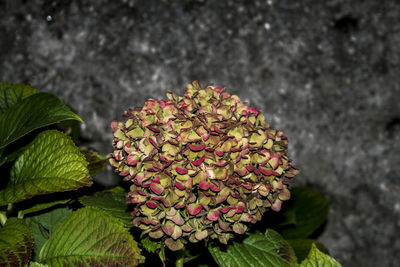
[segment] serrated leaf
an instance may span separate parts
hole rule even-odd
[[[299,262],[303,261],[308,255],[310,251],[313,244],[315,244],[319,250],[325,253],[329,253],[326,247],[321,243],[313,239],[289,239],[287,240],[286,240],[294,250],[297,257],[298,261]]]
[[[143,248],[147,250],[147,251],[151,253],[155,253],[156,251],[157,250],[161,248],[161,241],[154,241],[152,240],[147,236],[143,238],[142,237],[140,241]]]
[[[90,174],[92,177],[94,176],[105,168],[106,164],[106,157],[103,156],[92,150],[85,148],[80,148],[81,153],[84,154],[85,157],[87,162],[89,163],[88,167]]]
[[[51,235],[60,224],[68,215],[72,213],[72,210],[65,208],[59,208],[48,212],[38,215],[26,218],[26,221],[31,228],[34,241],[33,254],[33,258],[35,261],[39,261],[39,253],[45,242],[49,239]]]
[[[314,243],[307,258],[303,261],[301,263],[298,267],[341,267],[341,264],[331,257],[325,254],[318,250],[317,246]]]
[[[84,186],[91,185],[92,181],[87,168],[87,163],[84,157],[68,136],[56,130],[49,130],[39,134],[24,152],[18,158],[12,167],[10,180],[6,188],[0,191],[0,205],[21,201],[33,197],[33,196],[55,192],[71,190]]]
[[[288,208],[286,212],[293,213],[290,217],[295,219],[295,223],[289,227],[283,229],[278,232],[286,239],[292,239],[307,238],[324,223],[328,214],[329,204],[327,199],[320,193],[310,188],[297,187],[291,190],[291,194],[292,196]]]
[[[131,223],[132,217],[128,211],[127,212],[128,205],[126,201],[127,192],[123,188],[118,186],[112,189],[97,192],[92,195],[86,196],[78,198],[82,205],[86,206],[95,207],[100,209],[121,220],[127,226],[131,227],[132,225]]]
[[[29,227],[24,220],[16,218],[9,218],[3,228],[0,229],[0,266],[24,266],[28,264],[31,254],[31,250],[33,245],[33,241],[31,231]]]
[[[0,86],[0,114],[4,113],[5,111],[13,106],[18,102],[34,94],[40,93],[39,92],[39,91],[26,84],[17,84],[5,83],[1,83]]]
[[[47,264],[51,266],[135,266],[144,260],[140,254],[140,250],[128,231],[121,222],[104,212],[94,208],[86,207],[74,212],[66,218],[51,236],[42,249],[40,255],[40,263]]]
[[[258,232],[251,234],[241,243],[233,242],[233,244],[227,247],[226,252],[221,250],[218,246],[209,245],[209,250],[215,260],[220,266],[225,267],[235,266],[239,267],[246,266],[259,267],[268,266],[277,267],[288,266],[292,266],[296,264],[297,260],[293,250],[285,240],[276,232],[268,228],[265,235]]]
[[[54,95],[47,93],[36,93],[24,99],[8,109],[0,115],[0,149],[15,141],[30,132],[36,129],[56,123],[66,120],[75,120],[82,121],[80,117],[79,117],[68,108],[63,101]]]

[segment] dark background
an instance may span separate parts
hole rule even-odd
[[[0,0],[0,82],[28,82],[37,89],[55,93],[70,105],[86,121],[82,129],[91,146],[105,155],[111,151],[111,130],[108,124],[129,107],[141,106],[147,98],[165,98],[165,93],[171,89],[182,95],[186,83],[196,79],[204,85],[212,83],[240,96],[254,107],[261,109],[272,126],[284,130],[289,139],[289,153],[301,171],[294,185],[309,185],[324,193],[331,202],[329,221],[321,239],[343,266],[400,266],[400,179],[400,10],[400,1],[357,0],[305,1],[177,1],[101,0],[86,1]],[[114,178],[110,170],[100,177],[105,184],[111,184]]]

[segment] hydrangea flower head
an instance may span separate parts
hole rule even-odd
[[[226,244],[234,233],[243,234],[249,226],[261,219],[264,212],[269,209],[277,211],[281,209],[282,202],[291,198],[288,185],[296,174],[296,170],[287,155],[288,140],[281,131],[270,128],[263,114],[240,100],[238,96],[229,94],[220,88],[212,86],[202,87],[196,81],[187,86],[187,91],[183,97],[169,92],[166,100],[148,99],[142,108],[130,109],[125,112],[126,122],[113,121],[111,125],[114,133],[113,145],[115,149],[109,156],[109,162],[124,179],[132,183],[128,197],[128,202],[133,203],[132,224],[142,229],[144,233],[155,239],[162,239],[171,250],[179,250],[188,242],[197,242],[201,240],[216,239]]]

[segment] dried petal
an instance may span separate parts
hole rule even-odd
[[[188,205],[188,211],[190,215],[197,215],[202,210],[202,206],[200,204],[194,203],[192,203]]]

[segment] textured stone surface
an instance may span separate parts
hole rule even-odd
[[[38,89],[55,93],[71,105],[85,121],[84,132],[93,147],[105,154],[111,151],[111,130],[108,123],[129,107],[141,106],[147,98],[164,98],[165,92],[171,89],[183,94],[185,84],[197,78],[204,85],[211,82],[219,86],[227,86],[229,92],[235,93],[265,113],[268,121],[275,127],[284,130],[289,139],[289,152],[301,172],[296,179],[296,185],[311,185],[326,194],[331,202],[330,218],[321,239],[344,266],[400,266],[400,258],[394,253],[400,251],[400,242],[396,239],[400,234],[400,95],[400,1],[361,0],[347,1],[272,1],[121,1],[40,1],[2,0],[0,6],[0,81],[28,82]],[[102,177],[104,183],[112,183],[112,174]]]

